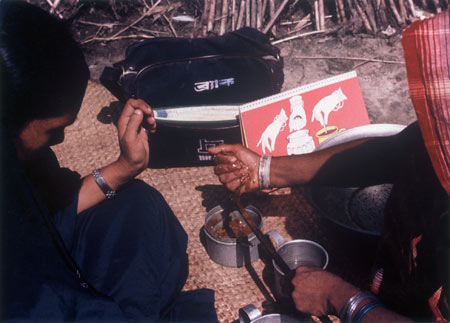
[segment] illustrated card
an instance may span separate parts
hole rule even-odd
[[[250,149],[260,154],[266,155],[279,156],[308,153],[312,151],[322,142],[328,138],[344,130],[358,126],[370,124],[370,122],[357,77],[356,72],[352,71],[293,89],[240,106],[240,118],[243,143]]]

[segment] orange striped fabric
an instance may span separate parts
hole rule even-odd
[[[435,171],[444,189],[450,196],[450,65],[449,61],[450,47],[450,14],[448,10],[430,18],[415,22],[404,31],[402,37],[402,44],[404,53],[410,94],[424,141]]]

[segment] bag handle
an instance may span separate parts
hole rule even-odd
[[[260,32],[253,28],[247,27],[243,27],[231,33],[243,39],[252,44],[257,48],[264,52],[264,53],[268,53],[274,57],[279,61],[280,57],[279,49],[271,44],[266,35],[260,33]],[[267,40],[267,45],[262,43],[262,42],[257,41],[248,35],[245,34],[251,32],[263,35]]]
[[[119,101],[124,102],[126,101],[126,99],[119,81],[122,73],[122,69],[118,67],[110,67],[106,66],[104,69],[100,77],[100,83],[108,89]]]

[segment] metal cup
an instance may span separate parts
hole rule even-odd
[[[327,267],[329,259],[327,251],[319,244],[313,241],[299,239],[286,242],[278,232],[274,231],[269,231],[267,234],[277,243],[276,251],[286,263],[291,270],[295,270],[297,267],[302,266],[316,267],[324,269]],[[274,271],[274,276],[275,283],[274,290],[278,300],[286,300],[291,298],[291,282],[286,279],[283,272],[276,263],[272,260]]]
[[[262,315],[262,313],[252,304],[250,304],[239,309],[239,323],[300,323],[301,321],[293,317],[284,314],[280,314],[276,313]]]
[[[206,250],[211,259],[218,264],[229,267],[241,267],[251,263],[259,258],[258,246],[260,242],[253,232],[248,235],[249,236],[238,238],[221,238],[216,236],[212,227],[224,225],[222,221],[224,209],[220,206],[216,206],[207,214],[203,230],[205,237]],[[259,210],[253,206],[249,205],[245,209],[247,213],[253,220],[259,229],[261,230],[263,225],[262,216]],[[241,217],[240,212],[236,210],[228,214],[231,219],[240,219]]]

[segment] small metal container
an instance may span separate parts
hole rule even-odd
[[[258,246],[260,242],[255,235],[251,233],[245,237],[235,238],[225,238],[214,236],[214,229],[223,225],[223,220],[225,217],[224,209],[220,206],[216,206],[208,212],[203,229],[205,236],[205,245],[207,253],[213,261],[224,266],[231,267],[240,267],[250,263],[258,259],[259,257]],[[262,217],[260,211],[253,206],[247,206],[245,209],[250,217],[251,217],[260,230],[262,229]],[[234,210],[229,213],[231,220],[236,219],[242,220],[239,210]]]
[[[327,251],[319,244],[313,241],[300,239],[288,241],[286,242],[280,234],[276,231],[271,231],[267,234],[277,243],[276,251],[286,263],[291,270],[295,270],[298,266],[303,266],[316,267],[326,269],[329,259]],[[274,273],[275,275],[275,292],[278,299],[291,299],[290,290],[285,286],[291,286],[291,282],[285,277],[285,275],[279,266],[272,260],[273,265],[275,269]]]
[[[284,314],[278,314],[276,313],[263,315],[252,303],[248,305],[239,309],[239,323],[301,323],[298,319],[292,317]]]

